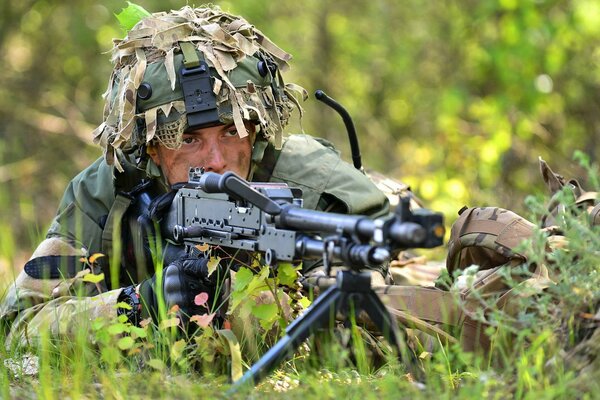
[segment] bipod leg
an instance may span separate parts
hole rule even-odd
[[[322,328],[335,324],[335,318],[336,312],[339,308],[341,293],[337,285],[331,287],[318,297],[316,301],[306,310],[304,314],[292,322],[286,329],[286,334],[270,349],[238,380],[234,383],[228,392],[230,394],[234,393],[240,388],[248,384],[256,385],[285,359],[293,355],[301,343],[308,338],[315,329]]]
[[[395,349],[400,360],[411,365],[416,362],[414,354],[409,350],[403,337],[395,321],[389,313],[375,292],[371,289],[371,276],[369,271],[356,272],[345,270],[338,273],[337,281],[342,295],[340,312],[347,318],[347,314],[350,309],[349,301],[354,303],[354,311],[357,317],[361,310],[365,312],[374,324],[380,331],[391,346]]]
[[[347,318],[350,310],[350,302],[354,303],[357,314],[363,309],[391,345],[395,348],[401,360],[407,361],[412,353],[408,350],[394,321],[379,298],[372,290],[370,272],[366,271],[358,273],[345,270],[338,272],[336,279],[336,285],[331,287],[326,291],[308,308],[304,314],[289,325],[286,330],[286,334],[253,365],[239,380],[235,382],[227,393],[232,394],[242,387],[248,384],[256,385],[285,359],[294,354],[300,344],[316,329],[335,326],[336,313],[339,312]]]

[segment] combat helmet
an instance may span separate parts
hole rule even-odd
[[[259,30],[242,18],[225,13],[216,7],[194,8],[186,6],[179,10],[152,14],[138,22],[122,40],[115,40],[112,52],[113,71],[105,95],[104,121],[94,132],[94,142],[103,146],[106,162],[122,171],[120,155],[137,151],[141,153],[147,144],[158,142],[171,149],[177,149],[181,144],[183,131],[221,124],[235,124],[240,137],[247,135],[243,120],[254,121],[258,128],[257,140],[273,142],[276,148],[281,148],[283,129],[294,109],[302,110],[296,97],[306,98],[306,91],[297,85],[284,83],[281,72],[286,70],[291,56],[273,43]]]

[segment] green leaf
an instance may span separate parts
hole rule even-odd
[[[127,1],[128,6],[119,13],[115,15],[120,24],[123,29],[127,32],[133,28],[136,24],[144,18],[152,15],[146,10],[142,7],[136,4]]]
[[[277,270],[277,275],[280,284],[285,286],[292,287],[295,283],[297,279],[297,270],[301,267],[295,267],[290,263],[279,263]]]
[[[278,318],[278,306],[274,303],[270,303],[266,304],[261,304],[256,306],[252,308],[252,314],[257,317],[262,328],[266,330],[270,330]]]
[[[238,307],[240,303],[248,301],[248,299],[266,289],[266,284],[265,282],[268,278],[270,268],[265,266],[258,275],[254,275],[248,268],[242,268],[236,273],[234,289],[231,296],[231,311],[234,311]],[[240,273],[242,274],[240,278]]]
[[[126,337],[123,337],[117,341],[117,346],[122,350],[127,350],[131,348],[134,344],[134,340],[133,338],[129,336],[124,336]]]
[[[128,310],[131,310],[132,308],[132,306],[131,305],[124,302],[118,302],[115,306],[116,309],[120,308]]]
[[[101,348],[101,359],[107,363],[111,365],[113,365],[117,363],[120,359],[121,355],[120,351],[115,348],[116,347],[109,346],[105,346]]]
[[[272,320],[277,317],[278,309],[276,303],[269,303],[257,305],[252,308],[252,314],[261,320]]]
[[[185,339],[181,339],[173,344],[171,348],[171,356],[173,360],[178,360],[182,355],[186,345]]]
[[[110,325],[107,330],[108,330],[109,334],[113,335],[117,335],[122,333],[128,331],[128,327],[125,324],[119,323],[111,325]]]
[[[244,289],[249,283],[252,279],[254,275],[252,271],[247,268],[243,267],[239,269],[235,275],[235,278],[234,291],[240,291]]]
[[[267,289],[266,282],[269,276],[270,270],[269,266],[265,266],[260,272],[259,274],[255,275],[250,282],[245,290],[248,295],[254,294],[258,294],[262,291]]]
[[[237,308],[247,297],[244,292],[240,291],[233,291],[230,298],[231,299],[231,303],[230,310],[232,312],[237,309]]]
[[[229,350],[231,362],[231,378],[233,382],[234,382],[241,378],[243,372],[242,363],[243,365],[242,359],[239,341],[235,335],[231,330],[224,329],[222,330],[218,330],[217,332],[219,336],[222,340],[226,341],[229,347]]]
[[[135,326],[131,326],[130,329],[130,333],[134,339],[137,338],[145,338],[147,337],[147,333],[145,329]]]
[[[308,308],[311,304],[311,302],[309,298],[305,296],[303,296],[299,301],[300,304],[303,308],[304,309]]]
[[[165,368],[166,367],[164,362],[162,360],[158,359],[150,359],[147,363],[149,366],[159,371],[163,371]]]
[[[91,274],[87,274],[81,279],[85,282],[98,283],[103,280],[104,280],[104,273],[96,274],[98,275],[94,274],[90,273]]]
[[[241,305],[238,309],[238,314],[242,321],[248,322],[248,320],[252,312],[253,307],[257,304],[255,304],[255,299],[251,299],[250,301],[246,301],[241,303]]]
[[[178,326],[180,322],[180,319],[177,317],[173,317],[175,318],[166,319],[161,321],[159,325],[159,329],[162,330]]]
[[[106,320],[102,318],[96,318],[92,323],[92,329],[94,330],[98,330],[104,327],[105,325]]]

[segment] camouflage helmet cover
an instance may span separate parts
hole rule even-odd
[[[119,149],[133,149],[152,142],[158,142],[173,150],[180,146],[183,132],[187,129],[186,106],[178,72],[184,65],[190,46],[209,67],[218,116],[216,123],[234,123],[241,137],[248,135],[242,121],[251,120],[257,122],[263,139],[272,140],[280,147],[283,128],[287,123],[294,107],[303,112],[293,92],[306,99],[306,91],[297,85],[284,83],[280,71],[286,71],[291,56],[274,44],[260,31],[243,19],[223,12],[216,8],[192,8],[188,6],[176,11],[156,13],[142,20],[131,29],[123,40],[115,40],[112,52],[113,71],[105,95],[104,121],[94,132],[94,142],[103,146],[106,161],[122,170],[117,154]]]

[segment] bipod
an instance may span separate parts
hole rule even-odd
[[[400,332],[395,322],[371,287],[371,276],[369,271],[356,272],[348,270],[341,270],[336,277],[336,285],[332,286],[319,296],[313,304],[306,310],[304,314],[295,320],[287,327],[285,335],[270,349],[239,379],[233,384],[228,393],[233,394],[240,388],[248,384],[256,385],[285,359],[292,356],[296,351],[299,345],[307,339],[315,329],[334,326],[337,313],[347,318],[349,313],[352,308],[358,317],[360,310],[364,311],[394,349],[400,358],[408,362],[407,357],[414,357],[401,338]]]

